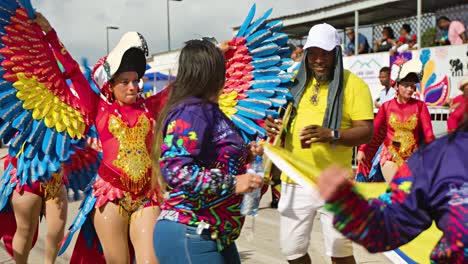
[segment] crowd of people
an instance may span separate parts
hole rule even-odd
[[[241,263],[235,242],[241,233],[244,217],[240,212],[243,194],[261,188],[264,182],[261,176],[247,171],[249,161],[264,152],[259,145],[245,141],[235,124],[221,111],[218,101],[225,83],[226,69],[225,52],[231,48],[225,44],[218,46],[206,40],[191,40],[186,42],[180,53],[177,78],[165,91],[145,99],[140,97],[138,84],[145,71],[148,50],[144,37],[136,32],[126,32],[111,52],[98,61],[91,75],[101,94],[93,92],[86,79],[76,71],[79,67],[60,42],[55,32],[45,17],[38,13],[32,22],[39,26],[74,85],[82,107],[90,116],[99,136],[103,158],[97,174],[87,189],[83,205],[65,241],[69,240],[80,230],[71,263],[138,263],[176,264],[181,263]],[[291,90],[293,111],[288,123],[268,115],[263,125],[269,137],[282,137],[285,150],[301,157],[320,174],[318,188],[313,192],[291,180],[285,172],[281,174],[281,195],[277,204],[280,215],[280,246],[282,254],[289,263],[308,264],[315,258],[308,253],[315,216],[320,215],[326,253],[334,264],[356,263],[351,240],[374,252],[380,252],[394,249],[410,241],[435,221],[444,234],[430,257],[434,263],[466,263],[468,259],[467,199],[468,161],[467,81],[462,85],[463,95],[455,101],[450,134],[439,139],[434,138],[428,110],[424,102],[411,98],[423,76],[422,64],[418,59],[396,61],[397,74],[392,75],[389,67],[381,68],[379,79],[384,87],[377,101],[373,101],[367,83],[343,67],[343,54],[368,53],[372,48],[363,35],[347,30],[346,34],[351,41],[343,51],[337,29],[325,23],[311,27],[304,46],[295,47],[291,56],[295,62],[287,71],[297,72]],[[54,263],[64,233],[63,206],[58,210],[53,209],[66,199],[64,184],[59,181],[60,190],[51,200],[53,207],[49,208],[44,194],[33,190],[15,190],[10,200],[19,224],[13,242],[14,257],[17,263],[27,263],[42,203],[46,201],[47,218],[62,220],[51,232],[45,263]],[[366,200],[355,191],[351,165],[353,147],[360,147],[358,159],[363,168],[363,181],[386,181],[390,185],[388,192],[379,198]],[[396,41],[391,27],[384,28],[383,37],[373,48],[380,51],[417,46],[409,25],[403,25]],[[467,40],[459,25],[441,17],[437,24],[448,31],[448,41],[453,44]],[[382,175],[370,174],[377,164]],[[374,119],[374,105],[380,109]],[[62,252],[69,243],[62,243]],[[358,47],[353,46],[358,37]]]
[[[417,43],[417,36],[413,33],[410,24],[404,23],[399,30],[400,35],[397,37],[391,26],[384,26],[381,33],[382,37],[375,40],[374,45],[370,47],[367,37],[360,33],[358,35],[358,43],[357,54],[362,54],[374,52],[388,52],[392,55],[399,54],[412,50],[416,50],[421,43]],[[450,20],[447,16],[442,16],[436,19],[437,26],[441,32],[441,37],[433,40],[433,45],[458,45],[468,43],[466,30],[463,22],[456,20]],[[347,41],[345,55],[350,56],[354,55],[356,51],[355,47],[355,39],[356,35],[354,29],[350,28],[346,30]]]

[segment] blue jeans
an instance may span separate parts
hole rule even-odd
[[[216,241],[211,239],[209,232],[203,232],[200,236],[196,232],[196,228],[168,220],[161,220],[156,223],[153,235],[154,248],[160,264],[241,264],[240,258],[235,244],[233,243],[220,252],[217,249]]]

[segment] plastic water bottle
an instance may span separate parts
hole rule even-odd
[[[259,187],[252,192],[244,194],[243,201],[241,207],[241,213],[246,216],[257,216],[260,201],[261,197],[261,191]],[[254,160],[251,164],[251,167],[247,171],[247,173],[251,173],[259,175],[263,178],[264,176],[264,169],[261,156],[256,156]]]

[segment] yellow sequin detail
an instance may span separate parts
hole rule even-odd
[[[48,181],[44,183],[41,183],[41,188],[45,189],[44,190],[44,199],[45,201],[57,198],[61,190],[63,173],[61,172],[59,173],[52,173],[52,178]]]
[[[133,199],[131,195],[127,192],[124,192],[124,196],[119,202],[119,210],[121,215],[132,216],[133,213],[144,208],[145,203],[149,200],[147,197],[143,196]]]
[[[121,183],[133,192],[138,192],[147,184],[150,178],[149,170],[152,164],[149,155],[146,144],[146,139],[151,127],[150,121],[145,114],[141,114],[135,126],[131,128],[117,116],[111,115],[109,121],[108,129],[114,135],[119,142],[119,150],[117,159],[113,161],[113,165],[122,170],[128,177],[121,177]]]
[[[404,163],[407,158],[409,158],[416,148],[416,141],[414,137],[414,130],[418,123],[418,119],[416,114],[412,115],[404,121],[402,123],[399,119],[394,113],[390,113],[389,122],[390,126],[394,129],[395,133],[392,141],[401,143],[398,149],[391,145],[388,148],[389,152],[393,155],[394,160],[399,167]]]

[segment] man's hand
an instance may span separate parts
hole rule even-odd
[[[313,143],[322,142],[329,142],[333,140],[331,129],[327,128],[324,128],[318,125],[310,125],[308,126],[303,128],[299,135],[301,142],[303,142],[303,148],[305,144],[306,145],[309,145]]]
[[[279,135],[280,132],[282,128],[282,120],[280,119],[274,119],[272,116],[268,115],[264,123],[264,127],[269,137],[273,137]]]

